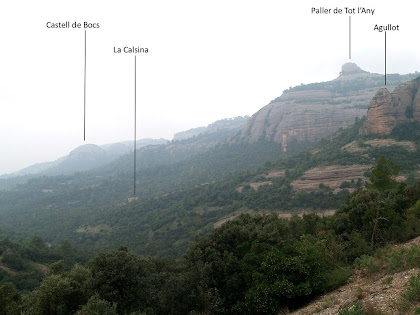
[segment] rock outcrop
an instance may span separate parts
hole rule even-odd
[[[345,64],[342,67],[342,71],[340,74],[340,75],[344,75],[360,73],[366,73],[366,71],[364,71],[359,67],[355,64],[350,62]]]
[[[305,142],[314,142],[337,131],[341,127],[346,127],[353,123],[355,118],[365,116],[368,109],[368,104],[379,88],[383,87],[384,81],[384,75],[374,74],[364,71],[352,63],[348,63],[343,66],[339,77],[331,81],[298,86],[285,91],[282,95],[253,115],[242,129],[239,135],[233,141],[255,142],[260,140],[273,141],[282,144],[285,151],[290,141]],[[395,75],[387,75],[388,86],[396,86],[408,80],[414,79],[416,75]]]
[[[420,77],[416,79],[399,85],[391,94],[387,89],[383,88],[378,91],[371,101],[367,116],[367,120],[362,130],[362,133],[367,134],[374,134],[385,135],[390,134],[397,124],[412,121],[420,121],[420,95],[419,91],[420,83]]]

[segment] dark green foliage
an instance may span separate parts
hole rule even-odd
[[[399,271],[408,268],[420,268],[420,247],[415,245],[410,248],[404,248],[400,250],[391,252],[385,256],[387,261],[387,267],[389,272]]]
[[[296,243],[296,247],[287,246],[282,248],[272,248],[264,257],[261,263],[253,266],[248,270],[252,271],[252,281],[249,285],[249,289],[245,292],[245,303],[248,313],[253,314],[270,313],[275,315],[281,307],[290,307],[298,305],[310,297],[323,292],[325,282],[327,266],[325,252],[325,248],[322,244],[315,241],[306,239]]]
[[[186,314],[190,313],[219,314],[277,314],[282,309],[296,309],[317,296],[345,284],[351,273],[350,267],[354,261],[359,269],[374,272],[383,268],[377,255],[385,255],[377,251],[374,256],[368,256],[372,251],[369,245],[371,226],[371,207],[379,192],[372,185],[356,190],[338,212],[331,217],[322,218],[313,214],[294,216],[290,219],[280,219],[276,214],[266,215],[242,215],[208,234],[200,234],[179,261],[161,258],[142,257],[129,252],[127,246],[122,246],[116,251],[98,254],[84,266],[76,265],[69,271],[64,270],[62,261],[55,263],[51,269],[51,273],[38,288],[25,297],[24,310],[32,314],[96,314],[100,313],[117,314],[142,313],[151,314]],[[380,226],[378,236],[381,245],[409,237],[404,226],[408,220],[404,214],[415,205],[420,196],[420,182],[410,187],[400,184],[383,191],[383,206],[391,211],[394,224]],[[418,247],[414,247],[396,252],[386,253],[387,265],[408,268],[419,267]],[[357,305],[342,310],[342,314],[357,314],[363,311]],[[185,196],[180,202],[194,206],[194,200],[184,200]],[[71,247],[66,241],[62,246],[70,251]],[[43,245],[34,239],[34,244]]]
[[[83,306],[81,310],[76,314],[80,315],[117,315],[117,305],[101,299],[100,298],[98,294],[96,294],[89,299],[86,305]]]
[[[52,264],[52,273],[59,274],[64,272],[65,268],[69,269],[77,262],[86,262],[88,255],[80,252],[72,248],[65,252],[59,247],[47,247],[40,237],[35,237],[27,243],[21,243],[7,239],[0,240],[0,264],[8,268],[7,271],[0,270],[0,285],[11,281],[18,289],[23,291],[32,290],[38,286],[46,273],[49,265]],[[62,261],[55,263],[61,259],[65,259],[67,263]]]
[[[419,144],[420,140],[420,123],[416,121],[414,122],[399,123],[392,131],[390,136],[395,139],[398,140],[404,140],[413,141]]]
[[[50,270],[50,274],[56,275],[63,274],[65,270],[64,263],[64,262],[65,261],[61,260],[56,262],[52,264],[51,263]]]
[[[375,243],[383,244],[393,240],[402,240],[407,238],[407,222],[404,218],[406,208],[403,206],[413,202],[404,194],[404,184],[396,191],[390,191],[382,196],[377,192],[364,189],[359,189],[349,198],[348,202],[339,209],[336,216],[333,219],[335,232],[343,234],[350,234],[354,231],[360,232],[366,242],[372,242],[372,238]],[[363,252],[365,246],[363,242],[359,240],[358,251]]]
[[[147,299],[145,289],[148,288],[146,277],[149,272],[150,264],[147,260],[143,259],[136,255],[129,253],[125,250],[120,250],[110,253],[99,254],[86,265],[92,274],[91,289],[98,293],[100,297],[112,303],[118,304],[118,309],[132,312],[138,309],[143,309],[147,303]]]
[[[354,266],[366,275],[374,274],[380,272],[391,274],[405,270],[420,267],[420,247],[415,245],[407,248],[394,249],[391,245],[377,250],[371,255],[362,255],[354,260]]]
[[[376,189],[381,192],[391,189],[397,186],[397,182],[394,178],[398,175],[400,167],[390,160],[388,160],[383,156],[381,156],[378,161],[376,166],[372,170],[372,175],[370,176],[371,186],[372,188]]]
[[[87,303],[80,289],[80,285],[76,282],[61,275],[51,275],[42,282],[39,288],[33,291],[25,298],[24,305],[25,310],[30,314],[38,315],[73,314],[76,312],[80,305]]]
[[[419,302],[420,302],[420,274],[419,272],[416,276],[412,276],[410,279],[410,283],[408,289],[402,294],[403,302],[406,306],[406,307],[411,304],[414,305]]]
[[[346,284],[348,279],[352,274],[352,270],[348,267],[339,267],[329,272],[326,276],[325,285],[326,289],[324,290],[329,291],[331,291],[336,289]]]
[[[308,215],[302,219],[295,217],[291,220],[279,219],[275,216],[255,216],[243,215],[236,220],[229,222],[208,236],[200,238],[197,243],[190,248],[185,257],[189,267],[200,266],[205,287],[217,290],[223,299],[223,306],[227,313],[236,312],[251,314],[275,313],[284,307],[294,308],[314,296],[345,282],[349,275],[348,271],[340,273],[336,271],[337,265],[330,265],[331,260],[340,265],[340,251],[334,249],[334,244],[329,245],[321,238],[309,235],[318,235],[326,225],[321,218]],[[307,236],[302,238],[303,233]]]
[[[358,257],[362,255],[371,253],[371,249],[369,246],[369,244],[360,232],[356,230],[353,230],[348,238],[348,240],[345,244],[345,245],[344,249],[348,258],[349,262],[351,262]]]
[[[400,241],[414,235],[413,230],[417,230],[418,218],[415,214],[415,210],[409,210],[419,198],[420,186],[417,184],[409,187],[405,184],[397,182],[392,178],[398,174],[398,166],[381,156],[376,167],[372,170],[371,183],[365,188],[361,188],[357,190],[350,196],[345,204],[341,206],[332,220],[334,221],[333,225],[336,233],[349,235],[355,231],[360,232],[364,239],[369,242],[372,250],[377,246],[385,244],[392,240],[396,241]],[[362,254],[364,245],[359,241],[360,252]]]
[[[420,201],[416,201],[418,202],[412,207],[406,211],[405,216],[407,220],[407,226],[408,234],[412,237],[417,236],[415,235],[420,235]]]
[[[1,261],[4,265],[17,271],[21,271],[21,270],[25,269],[25,264],[22,258],[20,255],[12,253],[5,253],[2,255],[2,259]]]
[[[21,314],[20,310],[21,300],[21,295],[16,289],[14,285],[10,283],[5,283],[7,284],[1,284],[0,287],[0,314],[9,315],[17,315]]]

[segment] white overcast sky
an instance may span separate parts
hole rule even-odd
[[[388,32],[388,73],[407,73],[420,71],[420,50],[418,24],[419,1],[326,1],[234,0],[78,1],[3,1],[0,7],[1,44],[0,49],[0,174],[12,172],[35,163],[53,160],[86,143],[104,144],[133,139],[134,89],[134,54],[113,54],[113,47],[134,46],[148,47],[150,53],[137,55],[137,138],[172,138],[174,133],[191,128],[209,124],[219,119],[253,114],[281,94],[284,89],[303,83],[327,81],[337,77],[342,65],[348,61],[348,15],[311,15],[311,7],[341,8],[362,6],[375,9],[374,16],[352,15],[352,60],[365,70],[384,74],[384,33],[373,32],[374,25],[400,24],[400,32]],[[100,22],[100,29],[87,30],[87,140],[83,142],[83,99],[84,31],[71,29],[47,29],[46,24],[48,22]]]

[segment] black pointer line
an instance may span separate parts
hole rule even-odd
[[[386,54],[387,49],[387,45],[386,30],[385,33],[385,84],[386,86],[386,81],[387,71],[386,66],[387,52]]]
[[[87,62],[86,54],[87,56],[86,45],[87,42],[86,37],[86,30],[85,30],[84,49],[84,142],[86,138],[86,75]]]
[[[351,59],[351,16],[349,16],[349,59]]]
[[[133,57],[135,57],[134,62],[134,196],[136,193],[136,56]]]

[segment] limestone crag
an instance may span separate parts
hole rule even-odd
[[[367,121],[362,129],[362,133],[367,134],[374,134],[385,135],[390,134],[395,126],[400,123],[415,121],[420,121],[420,95],[419,91],[420,83],[420,77],[416,79],[399,85],[391,94],[387,89],[383,88],[378,91],[371,101],[367,116]]]
[[[233,141],[254,142],[262,140],[271,141],[282,143],[284,151],[291,141],[304,142],[314,142],[337,131],[341,127],[346,127],[353,123],[355,118],[365,116],[368,109],[368,104],[378,89],[384,85],[384,75],[374,74],[361,70],[356,64],[348,63],[343,66],[339,77],[331,81],[298,86],[285,91],[282,95],[253,115],[242,129],[240,133]],[[413,79],[416,75],[391,75],[387,77],[388,86],[394,87],[403,82]]]

